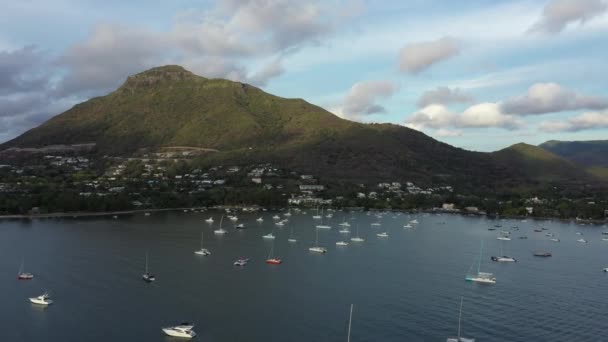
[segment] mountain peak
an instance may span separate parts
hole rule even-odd
[[[139,88],[148,88],[167,81],[173,82],[187,80],[202,77],[198,76],[178,65],[164,65],[166,66],[155,67],[128,77],[126,81],[121,88],[129,90],[133,90]]]

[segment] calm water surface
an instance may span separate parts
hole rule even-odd
[[[445,341],[445,337],[456,333],[460,295],[464,296],[463,333],[480,341],[602,341],[608,328],[608,275],[601,270],[608,265],[608,243],[601,240],[603,227],[554,222],[499,221],[450,215],[429,215],[385,214],[380,228],[369,225],[377,219],[365,213],[336,213],[328,223],[335,228],[319,232],[320,245],[328,248],[328,254],[320,255],[308,251],[314,240],[314,223],[310,214],[294,214],[286,227],[276,227],[271,218],[275,213],[237,214],[248,229],[237,232],[226,219],[223,226],[230,231],[224,236],[214,236],[220,213],[154,213],[148,217],[140,214],[112,219],[64,219],[25,221],[0,221],[0,341],[174,341],[162,335],[160,327],[188,320],[195,322],[199,341],[345,341],[349,304],[355,304],[351,341]],[[481,270],[495,273],[498,281],[493,287],[464,282],[464,276],[478,255],[482,239],[485,247]],[[353,232],[358,224],[365,242],[344,247],[334,246],[340,238],[338,222],[348,218]],[[31,305],[26,299],[46,291],[50,290],[56,303],[46,309]],[[277,266],[264,264],[272,243],[261,236],[275,230],[275,255],[285,262]],[[157,276],[156,283],[146,284],[141,279],[148,250],[150,267]],[[488,258],[501,252],[518,258],[516,264],[493,264]],[[27,271],[36,274],[32,281],[16,281],[16,274],[23,257]],[[510,230],[513,225],[521,229],[512,233],[513,240],[501,244],[495,239],[499,230]],[[200,233],[205,232],[205,245],[213,254],[207,257],[195,256],[192,251],[200,248]],[[534,233],[533,229],[542,225],[561,239],[560,243],[550,242],[544,233]],[[241,256],[253,259],[244,269],[232,266],[233,260]],[[550,250],[553,258],[534,258],[533,250]],[[413,230],[404,229],[403,225],[413,218],[421,222]],[[298,243],[287,243],[291,225]],[[203,222],[210,214],[217,220],[213,225]],[[379,231],[388,231],[390,238],[375,237]],[[578,243],[579,231],[589,244]],[[496,224],[503,224],[497,231],[487,231]],[[262,224],[254,221],[261,215],[266,219]],[[527,234],[528,240],[517,239]]]

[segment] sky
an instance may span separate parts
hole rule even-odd
[[[301,0],[166,0],[97,1],[89,0],[0,0],[0,142],[6,141],[83,101],[112,91],[125,81],[127,76],[159,65],[178,64],[203,77],[229,79],[252,84],[278,96],[304,99],[346,119],[362,122],[389,122],[419,130],[436,139],[469,150],[494,151],[519,142],[538,144],[548,140],[589,140],[608,139],[608,0],[476,0],[464,1],[406,0],[380,1],[348,0],[305,1]]]

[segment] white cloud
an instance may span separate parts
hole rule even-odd
[[[454,137],[461,136],[463,135],[463,131],[459,130],[453,130],[445,129],[441,128],[443,129],[438,129],[435,133],[437,136],[442,137]]]
[[[384,80],[377,80],[375,81],[366,81],[355,83],[351,88],[345,98],[340,108],[334,109],[340,116],[354,118],[364,115],[382,113],[386,111],[385,108],[378,104],[379,100],[392,96],[398,88],[392,81]]]
[[[501,106],[503,111],[516,114],[541,114],[573,110],[589,109],[596,110],[608,108],[608,98],[596,96],[583,95],[554,83],[538,83],[531,86],[525,95],[506,100]]]
[[[425,91],[421,96],[417,102],[417,106],[420,108],[428,106],[432,104],[441,104],[464,103],[470,102],[473,100],[471,96],[463,92],[458,88],[441,87],[437,87],[436,89]]]
[[[437,104],[428,106],[409,116],[406,120],[406,126],[419,130],[424,130],[425,128],[442,129],[446,130],[456,128],[500,128],[510,130],[518,129],[524,126],[524,122],[508,114],[501,112],[500,107],[497,103],[479,103],[468,108],[461,113],[455,113],[449,110],[446,106]]]
[[[459,42],[455,39],[450,37],[445,37],[432,41],[413,43],[408,45],[401,49],[399,59],[399,67],[401,71],[412,73],[417,73],[428,68],[432,65],[441,61],[457,55],[461,49]]]
[[[608,109],[603,111],[598,111],[586,112],[572,117],[564,121],[545,121],[540,123],[539,128],[541,131],[553,133],[558,132],[573,132],[596,129],[603,129],[608,128]]]
[[[529,29],[529,32],[542,32],[552,34],[558,33],[565,29],[569,24],[578,22],[581,26],[591,19],[604,13],[608,8],[607,3],[603,0],[551,0],[544,8],[541,18]]]

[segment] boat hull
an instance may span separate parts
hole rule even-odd
[[[162,331],[167,335],[172,337],[176,337],[190,339],[196,336],[196,333],[193,331],[189,331],[188,333],[174,330],[170,328],[163,328]]]

